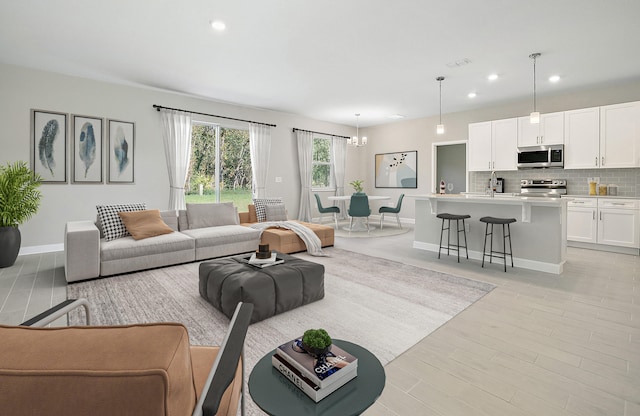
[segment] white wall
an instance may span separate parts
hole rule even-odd
[[[361,167],[367,190],[370,195],[381,194],[391,195],[393,199],[403,192],[407,195],[422,195],[431,193],[433,180],[432,175],[432,142],[468,140],[468,123],[515,117],[527,115],[531,110],[531,99],[525,99],[520,101],[507,103],[503,105],[456,113],[443,114],[442,119],[445,129],[445,134],[437,136],[435,130],[438,123],[438,116],[418,119],[398,121],[383,125],[361,129],[361,134],[368,137],[370,145],[359,149],[364,163]],[[538,97],[538,110],[543,113],[568,110],[640,100],[640,80],[601,88],[561,95]],[[399,152],[408,150],[418,150],[418,189],[374,189],[375,153]],[[415,205],[411,198],[406,198],[401,213],[401,218],[415,218]]]
[[[136,122],[135,185],[46,184],[41,187],[43,195],[41,208],[36,216],[21,226],[23,248],[62,244],[65,222],[96,218],[96,204],[136,202],[145,202],[149,208],[167,209],[168,204],[168,180],[158,112],[151,106],[154,104],[263,122],[277,125],[272,131],[271,161],[266,195],[283,197],[290,216],[297,216],[299,201],[299,179],[296,142],[293,127],[347,136],[355,134],[355,127],[334,124],[285,113],[232,105],[156,90],[100,82],[19,67],[0,64],[0,160],[1,165],[18,160],[30,161],[30,109],[38,109]],[[351,148],[348,154],[347,183],[359,176],[360,150]],[[275,176],[283,177],[283,183],[275,183]]]

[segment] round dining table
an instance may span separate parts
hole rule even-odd
[[[344,230],[351,231],[368,231],[370,229],[375,229],[375,227],[370,224],[368,229],[366,224],[363,223],[363,217],[355,217],[356,221],[354,221],[353,226],[347,226],[343,227]],[[331,201],[350,201],[352,195],[346,195],[342,196],[329,196],[327,199]],[[375,195],[367,195],[368,201],[377,201],[388,200],[392,197],[389,196]]]

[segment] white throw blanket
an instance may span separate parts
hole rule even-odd
[[[322,251],[321,242],[318,236],[309,228],[295,221],[269,221],[267,222],[262,222],[250,225],[250,227],[261,231],[263,231],[268,228],[282,228],[290,230],[296,233],[306,245],[308,253],[313,256],[328,256]]]

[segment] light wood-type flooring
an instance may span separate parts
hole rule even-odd
[[[385,415],[490,416],[593,416],[597,415],[640,416],[640,257],[570,248],[564,273],[559,276],[511,268],[504,272],[500,263],[481,268],[479,261],[462,259],[458,265],[454,255],[437,260],[437,254],[412,248],[413,235],[411,231],[403,235],[379,238],[336,238],[336,247],[433,269],[495,284],[494,290],[386,366],[387,382],[382,396],[365,414],[369,416]],[[0,270],[0,323],[13,324],[21,322],[65,298],[65,286],[61,252],[41,255],[22,256],[14,266]]]

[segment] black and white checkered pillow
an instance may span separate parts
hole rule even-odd
[[[281,197],[275,197],[271,198],[260,198],[252,199],[256,210],[256,215],[258,222],[266,222],[266,205],[273,205],[282,204],[283,202]]]
[[[118,213],[123,212],[141,211],[146,209],[146,203],[135,203],[131,204],[97,205],[98,216],[103,232],[106,241],[109,241],[130,235],[123,223]]]

